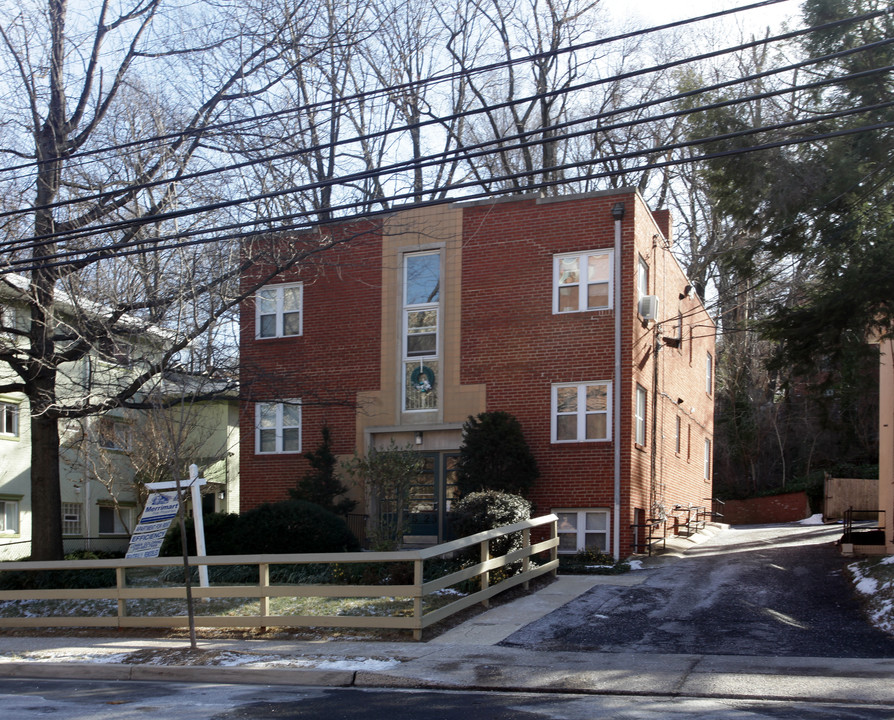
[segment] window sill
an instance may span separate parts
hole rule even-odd
[[[648,452],[648,448],[645,446],[639,443],[635,443],[634,445],[635,449],[636,449],[642,452]]]
[[[570,440],[551,440],[551,444],[558,445],[585,445],[611,442],[611,438],[602,438],[598,439]]]

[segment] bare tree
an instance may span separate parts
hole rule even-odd
[[[221,165],[212,127],[240,115],[239,106],[274,87],[286,69],[280,25],[253,26],[237,4],[169,6],[161,0],[132,0],[116,6],[106,1],[70,14],[66,0],[47,0],[45,7],[32,3],[5,8],[0,26],[0,62],[7,119],[0,154],[8,168],[0,174],[6,203],[0,259],[8,271],[19,269],[28,277],[5,275],[0,280],[4,296],[22,311],[21,322],[5,327],[0,356],[11,372],[0,379],[0,391],[25,393],[31,414],[32,556],[36,559],[60,558],[62,553],[58,423],[62,419],[83,417],[141,401],[140,392],[166,368],[181,361],[181,353],[199,339],[205,364],[215,365],[210,341],[240,300],[235,283],[239,270],[237,245],[223,237],[213,247],[200,250],[189,242],[239,216],[226,208],[232,193],[225,183],[200,183],[198,170]],[[103,357],[121,370],[103,375],[86,371],[91,357]]]

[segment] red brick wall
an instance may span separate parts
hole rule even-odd
[[[463,210],[461,353],[460,382],[464,385],[486,384],[487,410],[507,410],[519,419],[540,467],[541,479],[531,495],[539,514],[563,507],[612,509],[614,502],[613,442],[550,443],[552,383],[613,380],[614,370],[614,310],[556,314],[552,312],[553,256],[562,253],[614,248],[613,205],[624,201],[626,211],[622,226],[622,381],[612,387],[613,402],[621,402],[621,426],[612,433],[621,445],[622,481],[621,554],[630,550],[635,507],[649,512],[650,493],[654,323],[644,327],[637,313],[636,263],[639,255],[650,263],[650,293],[660,296],[660,318],[665,336],[675,332],[678,312],[684,315],[684,339],[680,346],[659,351],[659,438],[656,464],[660,500],[667,508],[675,503],[704,505],[712,486],[703,479],[703,441],[711,435],[713,398],[705,389],[704,355],[713,345],[713,326],[694,295],[681,298],[687,282],[663,239],[670,215],[660,216],[663,231],[637,195],[614,192],[555,202],[532,199],[467,205]],[[350,400],[359,391],[379,389],[382,263],[378,236],[352,241],[349,251],[331,251],[276,281],[305,280],[305,324],[302,338],[254,341],[254,310],[249,302],[243,310],[243,393],[252,400],[268,397],[300,397],[305,401],[304,443],[307,450],[316,445],[316,429],[324,418],[333,427],[339,453],[350,453],[355,435],[355,409],[326,403],[334,399]],[[253,405],[242,403],[242,507],[282,498],[307,469],[301,456],[255,456]],[[634,444],[633,401],[637,382],[649,391],[647,441],[642,448]],[[682,417],[683,445],[679,454],[674,452],[673,417]],[[687,429],[691,434],[691,450],[686,449]]]
[[[804,491],[742,500],[727,500],[722,508],[723,517],[721,521],[733,525],[794,522],[810,516],[809,501]]]
[[[629,551],[634,507],[650,508],[651,440],[643,448],[634,445],[633,400],[637,381],[650,392],[647,434],[651,436],[652,334],[635,313],[637,298],[635,279],[638,254],[650,263],[652,285],[649,293],[661,296],[662,312],[685,312],[687,325],[702,324],[706,329],[690,364],[688,346],[660,351],[659,414],[665,432],[658,449],[657,474],[665,481],[664,503],[703,504],[711,485],[703,479],[703,440],[710,433],[712,400],[706,392],[702,351],[713,344],[713,328],[694,296],[678,299],[688,282],[663,242],[652,243],[658,229],[644,205],[632,195],[611,194],[564,202],[539,204],[534,200],[473,206],[464,210],[462,364],[462,383],[486,383],[488,409],[505,410],[519,417],[540,468],[542,477],[531,496],[539,513],[558,508],[612,508],[614,501],[613,442],[550,443],[551,387],[553,383],[613,380],[614,314],[610,311],[552,314],[552,262],[555,254],[614,247],[614,224],[610,211],[618,200],[625,201],[626,213],[622,226],[623,257],[622,278],[623,346],[622,383],[613,388],[614,400],[622,402],[622,422],[615,434],[622,446],[622,486],[621,553]],[[686,424],[692,424],[694,449],[687,460],[685,446],[680,457],[667,452],[669,423],[678,411],[676,397],[686,397]],[[664,396],[673,394],[672,409]]]
[[[319,429],[325,423],[331,427],[335,453],[353,453],[356,421],[355,397],[358,391],[379,389],[381,293],[381,236],[367,227],[336,229],[351,242],[309,255],[293,269],[281,274],[273,282],[303,281],[303,336],[255,340],[255,311],[253,302],[245,302],[241,310],[241,350],[240,467],[241,507],[246,510],[263,502],[281,501],[310,468],[301,454],[255,455],[254,402],[296,398],[302,399],[302,451],[314,450],[321,440]],[[253,276],[244,278],[244,288],[271,268],[269,263],[259,263]],[[280,243],[276,258],[289,254],[289,243]]]

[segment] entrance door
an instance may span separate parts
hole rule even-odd
[[[412,542],[443,542],[449,536],[448,516],[456,491],[456,463],[459,453],[423,453],[425,465],[417,484],[412,487],[409,511],[407,541]]]

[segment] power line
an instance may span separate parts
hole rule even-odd
[[[427,85],[445,82],[544,59],[552,58],[650,34],[781,3],[790,0],[763,0],[748,5],[710,13],[696,17],[623,33],[593,41],[571,45],[554,50],[533,54],[476,67],[442,74],[420,80],[412,81],[337,98],[339,103],[345,103],[414,90]],[[72,154],[65,159],[69,161],[107,152],[116,152],[139,146],[170,141],[181,141],[190,137],[205,136],[214,131],[236,128],[248,123],[254,124],[291,114],[302,113],[331,106],[333,99],[327,100],[206,126],[186,132],[169,133]],[[858,22],[885,14],[886,11],[877,11],[819,26],[823,28]],[[0,169],[0,173],[33,167],[50,161],[34,161]],[[796,37],[802,31],[797,31],[773,39]]]
[[[40,210],[49,210],[92,201],[111,201],[122,195],[171,183],[179,183],[223,173],[229,173],[249,167],[323,151],[331,151],[338,147],[381,138],[431,126],[437,126],[460,119],[555,97],[670,69],[678,66],[702,61],[782,40],[786,40],[829,27],[837,22],[811,28],[807,28],[649,67],[525,97],[437,117],[409,125],[400,125],[376,132],[363,134],[286,152],[185,174],[174,178],[163,178],[147,182],[130,184],[121,191],[110,191],[58,201],[50,204],[2,212],[0,218],[14,216]],[[880,47],[894,42],[894,37],[881,40],[816,58],[812,58],[745,77],[615,110],[566,123],[577,124],[588,121],[597,121],[611,116],[673,101],[783,73]],[[526,132],[493,140],[481,145],[496,145],[507,139],[549,131],[563,127],[562,123],[538,128]],[[777,94],[802,89],[797,86],[780,90]],[[460,153],[464,148],[457,148],[449,153]],[[689,112],[696,112],[700,108],[694,108]],[[414,159],[407,164],[418,162]],[[247,154],[243,149],[239,154]]]
[[[766,98],[797,91],[816,89],[828,84],[844,82],[894,70],[894,66],[867,70],[849,75],[819,80],[812,83],[787,87],[640,119],[579,130],[561,135],[550,135],[532,140],[527,139],[580,124],[602,121],[612,116],[652,105],[661,105],[728,86],[732,82],[744,82],[767,75],[761,73],[736,81],[730,81],[636,105],[610,111],[469,146],[453,149],[439,154],[412,159],[371,170],[365,170],[300,186],[285,188],[259,195],[228,200],[213,206],[194,207],[171,213],[57,232],[47,236],[35,236],[30,242],[8,241],[0,244],[0,248],[16,245],[19,250],[52,244],[64,238],[71,240],[86,238],[94,235],[235,206],[398,173],[411,168],[424,169],[437,166],[454,156],[464,161],[489,155],[492,151],[482,149],[497,144],[502,144],[498,149],[503,152],[572,139],[587,135],[635,127],[639,125]],[[643,149],[630,154],[601,157],[597,162],[605,164],[641,154],[664,153],[670,150],[727,139],[734,136],[716,136],[714,137]],[[787,123],[741,131],[738,135],[752,134],[791,127],[872,110],[879,107],[855,108]],[[555,171],[550,169],[541,169],[524,174],[528,177]],[[515,145],[505,145],[505,140],[523,140]],[[363,200],[345,209],[353,209],[367,201]],[[787,68],[802,67],[805,63],[797,63]],[[491,178],[492,182],[513,178]],[[893,38],[882,43],[894,42]],[[280,217],[271,220],[289,219]]]
[[[8,262],[6,268],[0,268],[0,272],[33,270],[39,268],[61,267],[75,263],[91,262],[102,257],[120,257],[164,250],[173,250],[215,242],[268,237],[285,233],[343,223],[352,219],[371,219],[394,213],[392,209],[363,212],[359,218],[341,217],[328,222],[308,221],[272,229],[268,228],[239,233],[166,243],[161,248],[147,249],[147,246],[158,245],[165,241],[183,237],[182,233],[164,238],[142,239],[105,247],[71,250],[44,257],[37,261],[31,258]],[[726,157],[764,150],[820,141],[870,131],[894,127],[894,121],[868,126],[863,126],[799,138],[792,138],[731,150],[723,150],[692,157],[653,162],[620,171],[607,171],[582,175],[573,178],[535,183],[524,187],[530,192],[560,185],[607,177],[625,172],[635,172]],[[415,206],[424,207],[518,193],[516,188],[490,190],[463,196],[423,202]],[[545,174],[541,170],[491,178],[495,184],[516,177]],[[335,207],[330,210],[351,210],[366,200]],[[586,162],[568,164],[550,170],[575,168],[590,164]],[[314,210],[292,214],[291,218],[308,217],[319,212]],[[414,193],[390,196],[392,200],[411,200]],[[631,156],[654,154],[654,149],[625,154]],[[452,186],[455,189],[478,185],[476,181]],[[735,134],[763,132],[759,129]],[[701,142],[716,142],[716,138],[708,138]],[[237,227],[244,227],[252,223],[240,223]],[[216,232],[217,229],[210,229],[201,233]]]

